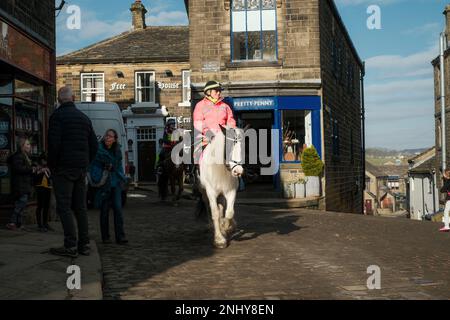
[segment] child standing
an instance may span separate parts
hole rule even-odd
[[[52,187],[50,177],[50,171],[47,164],[47,157],[44,152],[39,159],[39,164],[35,176],[35,186],[37,197],[37,203],[36,216],[38,227],[41,232],[46,232],[53,229],[49,226],[48,222],[49,218],[49,211]]]

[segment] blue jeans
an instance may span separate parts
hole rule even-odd
[[[19,196],[15,202],[15,205],[13,213],[10,222],[11,223],[15,224],[17,227],[21,227],[23,218],[23,214],[28,202],[29,196],[29,194],[23,194]]]
[[[104,199],[101,205],[100,218],[100,223],[102,240],[110,240],[109,227],[109,213],[111,207],[113,209],[114,217],[114,222],[115,240],[119,241],[125,238],[123,217],[122,206],[122,191],[120,187],[115,187],[111,189],[108,199]]]

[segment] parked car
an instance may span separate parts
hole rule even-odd
[[[114,129],[118,134],[123,158],[123,163],[124,171],[127,177],[126,189],[122,193],[122,204],[125,205],[127,197],[128,187],[130,181],[127,145],[126,132],[120,107],[116,103],[106,102],[76,102],[75,104],[77,108],[89,117],[92,122],[93,127],[99,141],[100,141],[107,129]],[[92,209],[94,193],[90,187],[88,190],[88,206]]]

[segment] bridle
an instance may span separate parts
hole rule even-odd
[[[229,162],[225,164],[226,169],[231,172],[237,167],[239,166],[243,166],[242,160],[241,162],[237,162],[232,159],[231,158]],[[226,141],[232,141],[233,145],[233,146],[239,142],[240,141],[242,141],[242,137],[240,137],[240,138],[236,136],[233,138],[228,137],[225,133],[225,139],[224,152],[225,158],[227,153],[226,147],[227,145]],[[233,130],[236,132],[234,128]]]

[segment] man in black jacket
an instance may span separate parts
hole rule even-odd
[[[61,221],[64,231],[64,247],[49,249],[52,254],[72,257],[76,257],[79,253],[83,255],[89,255],[90,251],[89,245],[88,224],[86,201],[86,177],[87,167],[94,160],[98,147],[98,142],[89,118],[75,107],[73,94],[70,87],[62,87],[58,93],[59,108],[54,111],[49,120],[48,141],[48,165],[53,175],[53,179],[56,202],[56,209]],[[71,210],[74,212],[78,228],[78,242],[76,229]]]

